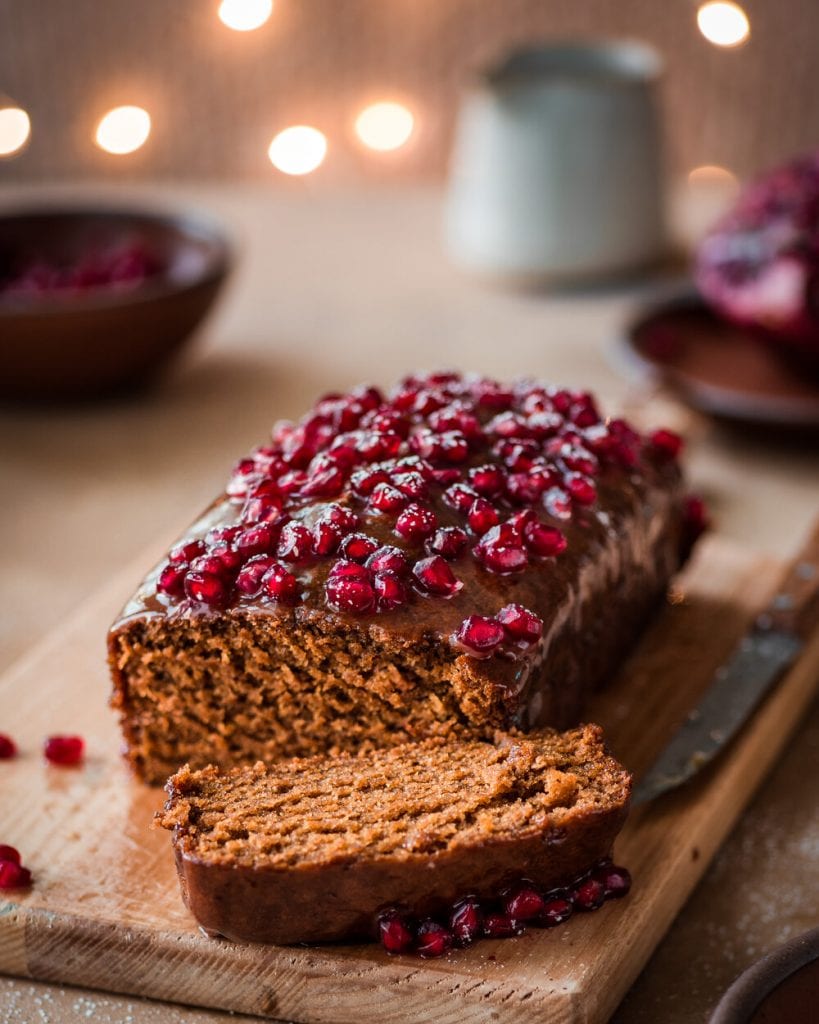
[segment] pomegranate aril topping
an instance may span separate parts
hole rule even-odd
[[[206,554],[195,558],[188,568],[188,572],[201,573],[215,576],[221,578],[229,576],[230,574],[226,566],[218,556],[210,554]]]
[[[382,946],[389,954],[394,955],[409,952],[414,945],[415,935],[409,923],[403,915],[396,911],[390,911],[380,914],[378,921],[378,933]]]
[[[357,562],[363,562],[376,552],[379,548],[378,541],[368,535],[360,533],[354,533],[345,537],[341,543],[339,551],[344,558]]]
[[[297,600],[298,594],[298,582],[295,576],[279,563],[273,563],[264,574],[262,582],[265,591],[269,597],[280,603],[291,604]]]
[[[587,506],[593,504],[597,497],[597,492],[593,483],[585,477],[575,474],[570,474],[565,479],[564,484],[569,494],[574,501],[581,505]]]
[[[367,568],[373,572],[389,572],[400,576],[408,571],[409,565],[405,556],[399,548],[390,545],[386,545],[379,548],[369,555],[366,562]]]
[[[521,886],[507,896],[504,902],[504,910],[511,919],[522,922],[537,918],[543,911],[545,907],[545,901],[542,895],[534,888],[527,886]]]
[[[520,604],[513,603],[503,607],[495,617],[511,640],[530,644],[536,643],[541,639],[543,628],[543,623],[541,618]]]
[[[339,467],[325,467],[309,477],[299,490],[301,494],[308,497],[332,497],[338,495],[344,487],[345,475]]]
[[[329,604],[337,610],[357,614],[362,614],[370,611],[375,603],[375,591],[369,580],[348,576],[330,576],[325,585],[326,596]]]
[[[505,486],[505,474],[501,468],[490,464],[470,469],[468,475],[470,484],[478,494],[486,498],[496,498],[504,492]]]
[[[15,848],[9,845],[4,844],[0,844],[0,862],[10,862],[19,865],[21,864],[21,857],[19,851]]]
[[[681,437],[674,432],[664,429],[659,429],[651,433],[649,440],[654,450],[663,457],[670,459],[676,459],[679,455],[683,447],[683,441]]]
[[[543,497],[543,504],[549,514],[555,518],[566,520],[570,519],[572,515],[572,503],[570,498],[562,488],[554,487],[549,490]]]
[[[313,549],[315,553],[320,556],[325,556],[333,553],[338,547],[343,537],[342,529],[331,522],[323,521],[318,521],[313,529]]]
[[[289,522],[282,528],[276,551],[277,556],[283,560],[298,563],[305,561],[313,555],[313,538],[309,529],[304,524]]]
[[[556,528],[548,526],[535,519],[526,523],[523,528],[523,535],[526,545],[533,553],[544,557],[555,556],[561,553],[566,549],[567,543],[564,534]]]
[[[258,555],[251,558],[240,570],[235,581],[237,589],[247,596],[255,595],[261,587],[262,579],[265,574],[274,563],[272,556],[266,555]]]
[[[505,636],[503,626],[493,619],[478,615],[472,615],[464,620],[454,636],[456,644],[464,648],[470,653],[481,655],[488,655],[498,648],[503,641]]]
[[[282,506],[282,501],[275,497],[260,496],[248,498],[240,516],[241,521],[247,523],[254,523],[274,521],[278,519],[281,514]]]
[[[184,589],[187,596],[193,600],[214,607],[220,607],[225,604],[228,596],[228,588],[219,576],[204,572],[191,570],[187,573],[184,583]]]
[[[528,556],[518,533],[506,523],[493,528],[484,535],[474,549],[477,558],[487,569],[502,574],[517,572],[525,569],[528,563]]]
[[[462,946],[468,946],[478,939],[483,931],[484,914],[479,901],[473,898],[466,898],[455,904],[449,919],[449,928],[457,945]]]
[[[211,547],[209,553],[211,557],[216,559],[221,566],[223,571],[229,574],[237,570],[242,563],[244,556],[237,549],[227,542],[221,541]]]
[[[506,938],[521,934],[523,928],[504,913],[493,912],[486,915],[484,921],[484,934],[487,938],[498,939]]]
[[[185,563],[175,564],[169,561],[162,569],[159,574],[157,581],[157,588],[158,590],[171,596],[180,597],[184,592],[184,585],[185,575],[188,567]]]
[[[16,756],[17,750],[16,744],[12,738],[5,734],[0,734],[0,760],[10,759]]]
[[[375,592],[378,609],[384,611],[390,611],[405,604],[407,600],[407,591],[402,581],[393,573],[387,571],[375,572],[373,579],[373,588]]]
[[[464,484],[455,484],[446,489],[443,495],[443,499],[446,505],[466,515],[469,511],[473,503],[479,495],[470,487]]]
[[[457,593],[463,586],[463,582],[457,579],[446,561],[440,555],[434,555],[416,562],[413,568],[413,574],[426,592],[440,596],[450,597]]]
[[[386,471],[381,469],[372,469],[368,468],[354,472],[351,478],[351,484],[352,488],[356,494],[362,497],[366,497],[370,495],[378,484],[388,483],[390,478]]]
[[[436,958],[444,955],[451,949],[453,942],[452,933],[442,925],[432,920],[425,920],[418,927],[415,946],[415,950],[420,957],[427,958]]]
[[[546,899],[543,909],[536,922],[544,927],[554,927],[566,921],[572,914],[574,909],[572,903],[567,899],[560,897],[554,897]]]
[[[395,525],[395,532],[409,541],[419,541],[433,533],[437,525],[437,521],[434,513],[417,504],[410,504],[399,516]]]
[[[0,861],[0,889],[10,889],[25,888],[31,886],[31,874],[30,870],[12,861]]]
[[[499,522],[499,517],[496,509],[486,498],[476,498],[469,510],[467,519],[470,529],[480,537]]]
[[[336,504],[328,505],[317,521],[330,523],[336,527],[343,533],[348,533],[353,530],[358,526],[359,522],[358,516],[350,509],[344,506]]]
[[[626,895],[631,887],[631,876],[628,870],[622,867],[611,864],[607,864],[595,870],[592,877],[602,885],[605,898],[619,898]]]
[[[354,561],[346,559],[341,559],[334,563],[329,573],[329,579],[351,579],[368,581],[370,577],[368,570],[363,566]]]
[[[594,877],[589,877],[578,884],[570,893],[570,898],[575,908],[587,911],[597,910],[602,905],[605,899],[605,890],[603,884]]]
[[[441,527],[425,542],[425,549],[431,554],[437,554],[447,559],[454,559],[458,557],[468,542],[468,536],[464,530],[458,527]]]
[[[73,735],[55,735],[47,738],[44,745],[44,756],[51,763],[62,766],[71,766],[79,764],[83,758],[85,744],[81,737]]]
[[[386,483],[379,483],[370,494],[368,505],[371,509],[386,513],[396,513],[403,509],[408,502],[408,498],[398,489]]]
[[[429,493],[429,487],[423,475],[417,472],[406,472],[393,475],[391,479],[392,485],[402,492],[406,497],[417,500],[426,498]]]
[[[171,563],[177,564],[189,562],[198,556],[204,553],[206,549],[206,545],[201,539],[197,539],[181,543],[173,548],[170,553],[169,559]]]
[[[246,528],[235,537],[234,545],[241,555],[246,557],[269,552],[276,543],[277,530],[272,523],[264,522]]]

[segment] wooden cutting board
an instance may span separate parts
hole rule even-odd
[[[17,760],[0,763],[0,840],[19,847],[36,880],[30,892],[0,892],[0,972],[298,1021],[358,1024],[421,1021],[484,1021],[597,1024],[607,1019],[642,968],[806,709],[819,677],[819,634],[729,751],[692,786],[632,814],[616,848],[617,859],[631,869],[635,880],[631,895],[550,931],[531,930],[520,939],[482,943],[438,961],[387,957],[378,947],[294,948],[241,946],[202,937],[180,901],[167,833],[151,828],[152,815],[164,796],[131,780],[118,756],[119,736],[106,704],[109,686],[104,660],[105,629],[150,557],[94,598],[0,681],[0,730],[13,733],[22,750]],[[631,660],[590,710],[589,718],[604,725],[614,752],[638,775],[648,767],[777,582],[779,566],[712,538],[705,542]],[[89,754],[83,769],[48,768],[39,752],[44,735],[77,731],[87,739]]]

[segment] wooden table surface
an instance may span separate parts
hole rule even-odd
[[[0,669],[4,668],[159,534],[168,536],[217,492],[234,458],[264,435],[273,419],[298,415],[318,393],[369,379],[383,384],[416,367],[460,366],[503,377],[531,373],[600,392],[611,406],[633,410],[648,397],[615,366],[611,342],[629,309],[652,287],[648,282],[604,290],[548,296],[501,291],[460,276],[447,262],[440,243],[441,195],[433,188],[324,193],[298,181],[291,190],[217,186],[117,190],[100,186],[91,194],[205,208],[223,220],[237,239],[240,263],[221,305],[193,350],[153,392],[125,400],[71,409],[1,409],[0,430]],[[814,779],[819,750],[819,708],[815,708],[613,1019],[619,1024],[699,1023],[730,981],[762,953],[819,922],[819,790]],[[815,446],[787,447],[743,432],[728,434],[696,419],[689,426],[688,467],[695,487],[708,497],[721,533],[754,549],[787,558],[819,512],[819,454]],[[217,1024],[234,1016],[13,979],[0,979],[0,1016],[10,1024],[95,1022],[99,1024]],[[678,232],[691,237],[713,198],[679,193],[675,210]],[[670,426],[686,423],[687,413],[653,395],[657,417]],[[14,709],[2,709],[0,731],[14,732]],[[35,193],[6,190],[0,201],[10,205]]]

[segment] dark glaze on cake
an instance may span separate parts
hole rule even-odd
[[[605,751],[599,727],[588,726],[563,734],[546,733],[519,740],[506,736],[496,744],[465,741],[412,743],[357,756],[319,757],[221,772],[211,767],[195,773],[186,766],[167,783],[169,797],[158,823],[171,830],[183,898],[198,922],[207,932],[240,941],[277,943],[314,942],[373,936],[378,911],[397,904],[419,917],[443,912],[462,896],[495,899],[509,881],[525,877],[546,891],[569,884],[607,855],[626,816],[631,783],[628,773]]]
[[[491,736],[495,729],[565,726],[579,720],[586,693],[616,668],[679,565],[684,541],[683,501],[675,438],[663,431],[644,439],[621,421],[601,421],[591,397],[525,381],[508,390],[489,381],[442,376],[403,382],[387,401],[370,388],[325,400],[298,426],[277,427],[275,442],[241,462],[226,492],[191,529],[185,543],[228,530],[272,501],[265,514],[316,530],[322,514],[357,517],[351,532],[402,550],[409,567],[389,580],[396,606],[359,608],[334,605],[328,591],[342,557],[338,550],[298,561],[273,555],[283,572],[294,576],[284,600],[274,600],[262,582],[257,593],[242,593],[234,582],[243,562],[231,533],[221,548],[236,564],[215,584],[210,605],[185,595],[174,563],[156,567],[124,610],[108,636],[112,670],[129,759],[140,776],[160,782],[181,763],[230,765],[345,749],[354,750],[431,736]],[[395,477],[395,461],[408,458],[409,489],[421,487],[420,516],[433,512],[437,528],[463,528],[469,539],[458,557],[435,560],[449,594],[431,593],[411,568],[435,555],[429,540],[396,534],[396,513],[372,512],[354,474],[376,464]],[[317,420],[395,418],[408,396],[425,412],[401,411],[403,438],[383,430],[396,455],[343,466],[338,480],[327,483],[326,453],[338,431],[310,447],[304,442]],[[501,524],[482,539],[470,526],[470,510],[454,508],[450,486],[469,483],[470,470],[486,465],[503,468],[507,490],[486,500]],[[440,450],[419,460],[416,435],[461,416],[474,437],[456,432],[444,432],[459,460]],[[520,637],[498,627],[495,616],[510,605],[523,608],[543,635]],[[526,564],[509,572],[491,538],[515,530],[513,559]],[[318,467],[296,479],[302,493],[276,495],[280,473],[293,475],[292,464]],[[540,556],[529,538],[530,522],[540,523],[557,553]],[[378,431],[354,434],[345,459],[359,459],[368,443],[377,448]],[[478,628],[504,637],[488,649],[472,646],[471,616],[479,616]],[[363,580],[351,597],[368,599],[375,574],[359,570]],[[162,571],[166,570],[177,593],[161,592]],[[319,490],[339,486],[337,494],[311,495],[317,478]],[[533,477],[544,493],[523,495]]]

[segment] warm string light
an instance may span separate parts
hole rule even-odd
[[[383,152],[395,150],[406,144],[414,130],[414,116],[408,108],[398,102],[384,101],[367,106],[359,114],[355,123],[355,131],[362,143],[370,149]]]
[[[30,133],[30,120],[26,111],[18,107],[5,107],[0,109],[0,157],[10,156],[20,151],[28,140]]]
[[[741,6],[731,0],[710,0],[700,6],[697,12],[697,23],[700,31],[707,40],[715,45],[728,48],[738,46],[746,41],[750,34],[750,23],[747,15]]]
[[[236,31],[243,32],[251,31],[260,27],[270,18],[273,8],[273,0],[222,0],[218,10],[218,17],[226,26]]]
[[[95,135],[97,146],[109,153],[119,155],[132,153],[143,146],[151,132],[151,118],[147,111],[137,106],[126,105],[114,108],[106,113],[98,123]]]
[[[322,164],[327,152],[327,140],[324,134],[314,127],[303,125],[296,125],[284,129],[273,138],[268,149],[268,155],[271,162],[279,171],[292,176],[306,175],[317,169]]]

